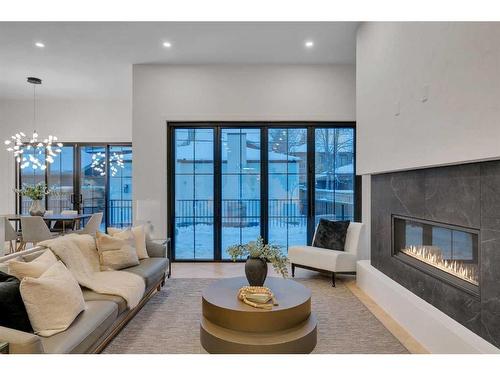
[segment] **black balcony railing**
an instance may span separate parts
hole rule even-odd
[[[259,199],[235,200],[223,200],[221,209],[222,211],[222,226],[250,226],[259,225],[261,203]],[[277,226],[286,226],[287,224],[306,225],[307,219],[307,206],[305,200],[270,199],[268,202],[268,218],[270,225]],[[175,210],[177,226],[189,226],[195,224],[207,224],[212,225],[214,220],[214,205],[213,200],[191,200],[188,199],[184,200],[177,200]],[[335,220],[351,220],[353,217],[353,207],[352,203],[344,203],[322,200],[316,200],[316,216],[329,218]]]
[[[132,200],[120,200],[115,199],[109,200],[108,207],[108,222],[110,227],[126,227],[131,226],[133,221],[132,214]]]

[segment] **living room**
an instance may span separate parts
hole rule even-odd
[[[179,5],[179,19],[162,19],[131,6],[112,16],[114,8],[86,9],[80,17],[61,9],[58,18],[38,15],[39,4],[24,18],[16,6],[0,23],[0,137],[5,147],[0,153],[0,349],[2,361],[15,364],[21,354],[61,354],[65,361],[114,361],[118,353],[136,369],[133,354],[158,354],[150,365],[160,365],[165,354],[178,366],[188,365],[184,354],[232,354],[226,360],[245,354],[273,354],[262,360],[279,367],[285,354],[323,354],[349,369],[342,354],[362,354],[360,364],[369,367],[374,357],[408,366],[423,357],[420,372],[441,360],[436,354],[453,354],[454,365],[480,362],[487,368],[500,354],[500,276],[497,272],[500,194],[498,75],[500,28],[493,11],[469,19],[458,6],[456,16],[444,17],[449,8],[432,8],[430,17],[396,12],[388,21],[373,9],[373,20],[346,8],[346,16],[326,20],[317,13],[302,20],[295,15],[246,18],[229,10],[225,18],[185,17],[186,5]],[[212,365],[211,356],[200,355],[198,364]],[[478,358],[463,354],[495,354]],[[64,354],[90,354],[78,358]]]

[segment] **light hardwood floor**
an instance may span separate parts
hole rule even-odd
[[[337,282],[343,282],[346,286],[372,313],[412,354],[424,354],[430,353],[393,319],[356,285],[355,278],[351,276],[339,276]],[[219,278],[240,276],[244,275],[244,263],[172,263],[172,278]],[[317,272],[296,268],[295,277],[299,278],[318,277]],[[278,276],[270,266],[269,266],[269,276]],[[330,279],[330,275],[323,275],[328,283]]]

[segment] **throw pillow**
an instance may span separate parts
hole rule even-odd
[[[23,262],[25,260],[20,256],[15,257],[17,258],[10,259],[4,262],[0,263],[0,271],[4,273],[9,274],[8,268],[9,264],[9,263],[17,261]]]
[[[20,283],[18,279],[1,271],[0,274],[0,326],[22,331],[27,332],[33,332],[19,289]]]
[[[345,242],[346,238],[349,221],[332,221],[324,219],[320,219],[320,221],[317,227],[314,235],[313,242],[312,246],[317,247],[334,250],[344,251]]]
[[[59,260],[38,278],[27,277],[22,280],[20,284],[20,292],[35,334],[46,337],[48,337],[66,330],[72,323],[75,319],[86,307],[82,292],[78,283],[71,273]]]
[[[108,232],[111,236],[122,239],[126,239],[130,238],[131,233],[134,241],[133,244],[137,253],[139,259],[144,259],[149,258],[146,247],[146,231],[144,226],[140,225],[129,229],[113,228],[112,227],[108,228]]]
[[[32,277],[36,278],[39,277],[54,264],[57,263],[57,259],[55,255],[50,250],[46,250],[39,256],[33,260],[29,262],[21,261],[13,261],[9,262],[8,267],[8,273],[13,276],[20,280],[21,280],[25,277]]]
[[[117,270],[137,265],[140,263],[135,249],[130,245],[129,240],[125,240],[117,238],[98,232],[96,235],[96,242],[100,260],[101,268],[103,270]]]

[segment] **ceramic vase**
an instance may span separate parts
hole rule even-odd
[[[42,200],[33,200],[31,203],[29,210],[29,214],[32,216],[43,216],[45,213],[45,209]]]
[[[268,270],[267,263],[263,260],[259,258],[248,258],[245,265],[245,274],[250,286],[263,286],[266,279]]]

